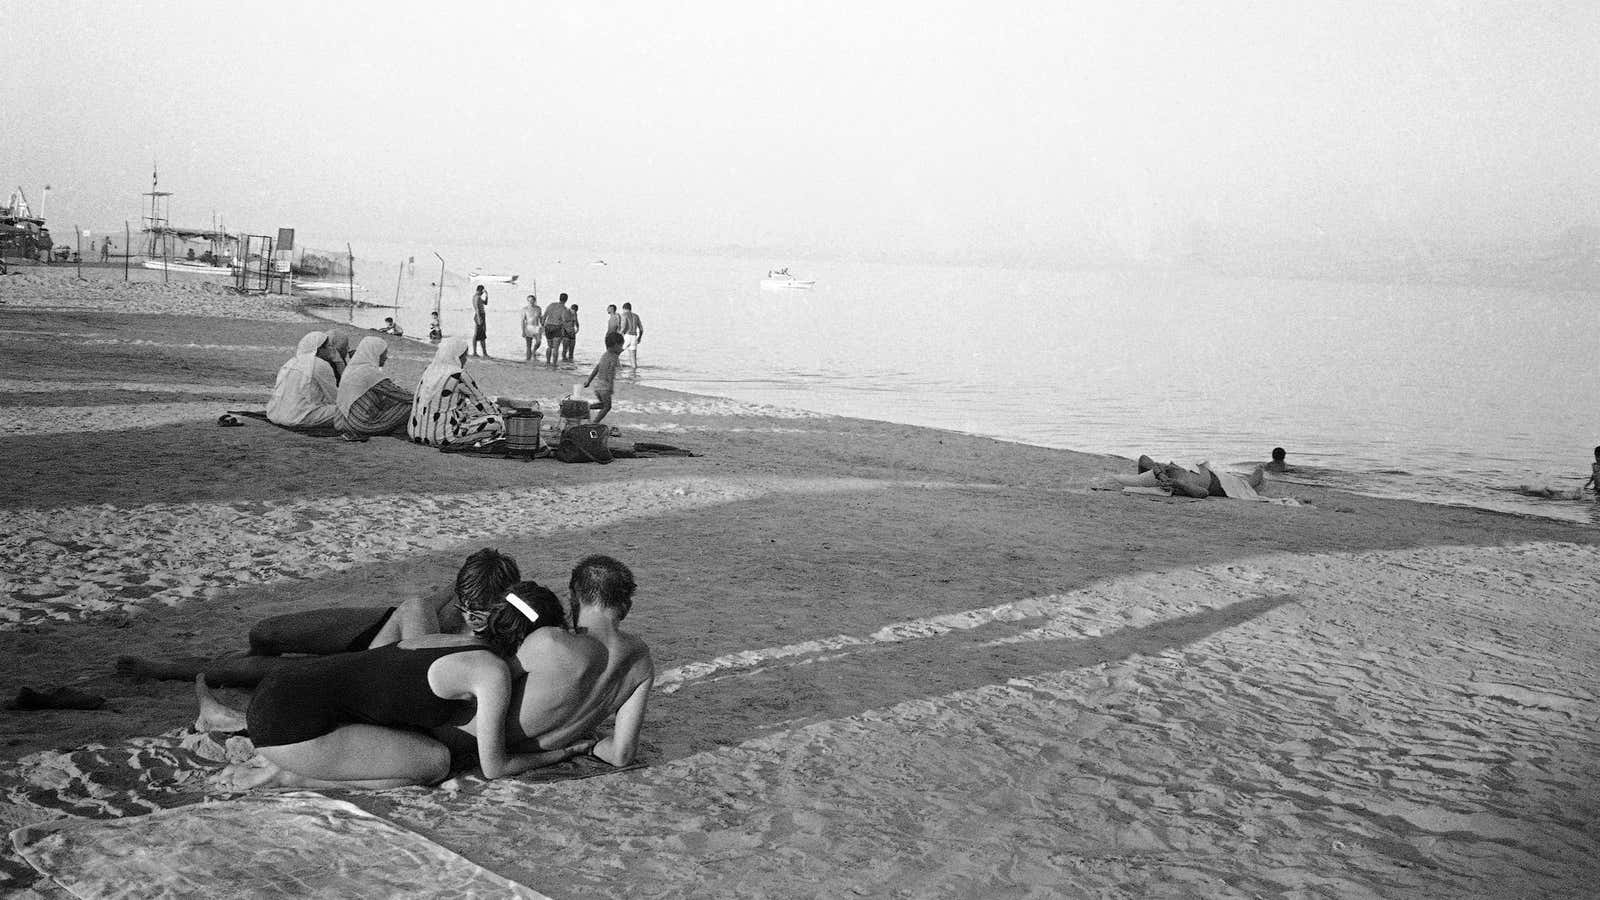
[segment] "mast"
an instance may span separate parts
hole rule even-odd
[[[150,214],[145,217],[146,226],[145,231],[151,235],[147,256],[153,259],[157,257],[157,236],[164,236],[168,225],[167,212],[170,208],[170,203],[163,203],[164,198],[170,197],[171,193],[158,191],[158,173],[155,163],[153,163],[152,182],[152,191],[142,195],[150,198]]]

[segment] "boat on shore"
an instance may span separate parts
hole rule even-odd
[[[164,270],[170,273],[179,272],[227,277],[231,277],[234,273],[234,267],[224,264],[216,264],[198,261],[178,260],[146,259],[139,262],[141,267],[160,271]]]
[[[796,278],[786,267],[769,271],[761,283],[762,289],[781,290],[811,290],[815,284],[815,280],[803,280]]]

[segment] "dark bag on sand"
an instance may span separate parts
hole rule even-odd
[[[554,452],[555,457],[562,462],[573,463],[588,462],[609,463],[613,457],[608,446],[609,426],[601,425],[579,425],[564,429],[559,444]]]

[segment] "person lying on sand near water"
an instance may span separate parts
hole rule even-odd
[[[441,448],[493,440],[504,434],[504,420],[498,409],[465,370],[468,348],[467,339],[449,336],[441,341],[433,361],[423,373],[416,391],[407,431],[414,442]]]
[[[1234,475],[1227,473],[1218,474],[1210,469],[1208,463],[1202,462],[1191,469],[1172,462],[1160,465],[1147,455],[1141,455],[1137,462],[1138,474],[1133,476],[1114,476],[1115,480],[1126,487],[1168,489],[1173,495],[1196,498],[1242,496],[1254,497],[1265,481],[1265,465],[1259,465],[1247,476]]]
[[[119,657],[115,666],[120,673],[140,678],[188,681],[202,674],[211,686],[253,687],[274,670],[301,662],[304,658],[365,650],[390,645],[410,638],[437,633],[460,634],[467,631],[465,613],[490,609],[522,575],[513,558],[485,547],[469,555],[456,574],[452,590],[407,599],[397,606],[367,607],[333,607],[289,613],[264,619],[252,626],[248,634],[248,654],[217,659],[155,660],[132,656]]]
[[[536,630],[560,630],[563,620],[558,600],[534,582],[520,582],[491,609],[476,614],[470,635],[427,635],[369,651],[329,656],[272,673],[258,686],[244,715],[222,704],[210,692],[201,676],[196,681],[200,725],[230,729],[246,726],[257,754],[246,762],[229,765],[214,781],[230,791],[266,787],[381,789],[441,782],[453,771],[449,747],[425,732],[468,719],[475,723],[476,754],[484,777],[492,779],[547,765],[590,750],[595,741],[585,737],[559,749],[508,753],[505,730],[511,702],[517,648]]]
[[[300,340],[293,357],[280,368],[266,409],[268,421],[284,427],[307,429],[331,425],[336,414],[337,382],[333,361],[336,355],[330,348],[327,332],[312,331]]]
[[[336,414],[334,424],[346,441],[363,441],[373,436],[404,432],[407,428],[415,395],[394,384],[382,368],[387,360],[388,346],[385,340],[376,336],[366,336],[359,343],[337,388]]]

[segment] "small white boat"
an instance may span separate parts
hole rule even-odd
[[[162,260],[144,260],[139,263],[141,267],[156,270],[164,270],[170,272],[186,272],[211,275],[232,276],[233,270],[228,266],[178,260],[173,260],[169,262]]]
[[[503,274],[494,274],[478,272],[473,272],[470,276],[470,280],[476,282],[493,283],[516,284],[520,276],[516,274],[507,275]]]
[[[786,267],[769,271],[761,283],[762,289],[787,290],[810,290],[815,284],[815,280],[801,280],[792,275]]]
[[[293,284],[294,288],[310,292],[348,292],[352,287],[351,283],[343,281],[309,281],[295,280]],[[354,286],[359,289],[359,285]]]

